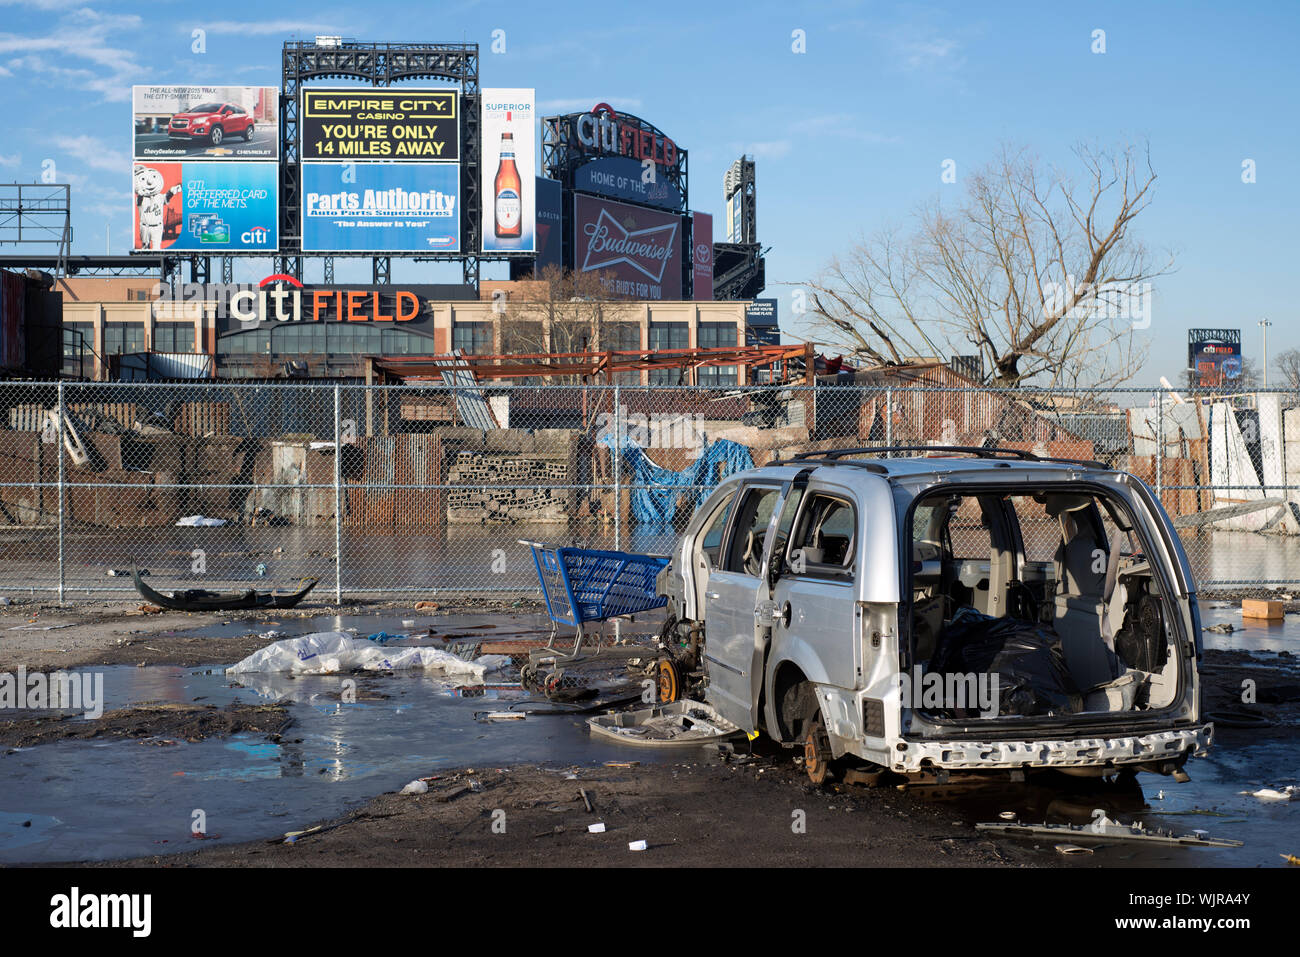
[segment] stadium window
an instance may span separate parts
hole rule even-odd
[[[651,322],[649,329],[649,350],[653,351],[676,350],[683,350],[689,348],[689,329],[687,324],[679,322],[665,323],[657,323]]]
[[[700,348],[729,348],[736,347],[738,343],[738,332],[737,327],[734,323],[714,322],[701,322],[698,326],[698,344]]]
[[[169,353],[194,353],[195,336],[193,323],[185,322],[166,322],[155,325],[153,341],[153,351]]]
[[[111,322],[104,325],[104,355],[135,353],[144,351],[144,322]]]
[[[492,348],[492,327],[490,322],[458,322],[453,325],[452,336],[452,343],[453,349],[458,350],[467,355],[484,355],[491,354]]]

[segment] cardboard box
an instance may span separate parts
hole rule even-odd
[[[1246,618],[1281,621],[1284,616],[1283,608],[1284,603],[1278,600],[1243,599],[1242,604],[1242,616]]]

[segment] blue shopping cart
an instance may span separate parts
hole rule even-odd
[[[669,562],[668,557],[574,547],[557,546],[524,540],[518,540],[531,549],[553,631],[547,649],[553,648],[558,624],[570,625],[576,629],[575,643],[571,657],[576,658],[581,647],[585,624],[665,606],[666,598],[657,594],[656,576]]]

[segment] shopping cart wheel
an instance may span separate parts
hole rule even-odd
[[[676,663],[672,658],[665,657],[659,659],[656,664],[658,701],[661,704],[669,704],[675,702],[681,695],[681,678],[680,671]]]

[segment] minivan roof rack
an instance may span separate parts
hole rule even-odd
[[[898,445],[894,446],[845,448],[797,453],[790,463],[818,461],[822,464],[851,464],[840,460],[849,455],[867,455],[878,456],[901,452],[932,453],[956,453],[991,459],[1010,457],[1025,461],[1067,463],[1102,469],[1108,468],[1105,464],[1097,461],[1047,456],[1041,456],[1025,450],[1012,448],[934,445]]]

